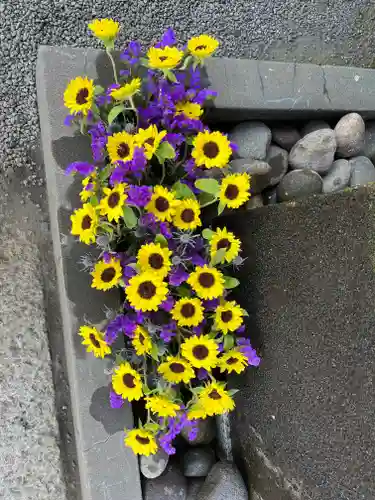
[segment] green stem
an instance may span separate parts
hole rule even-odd
[[[162,168],[162,174],[160,182],[160,185],[162,185],[165,178],[166,173],[165,164],[163,161]]]
[[[200,208],[204,208],[218,201],[216,196],[215,199],[202,205],[200,205]]]
[[[111,62],[113,70],[114,76],[114,78],[117,85],[119,83],[117,75],[116,65],[111,52],[110,49],[107,48],[106,51],[109,58]]]
[[[131,95],[128,99],[129,102],[131,106],[131,108],[134,112],[136,117],[137,123],[138,125],[138,112],[136,106],[135,107],[134,101],[132,96]]]

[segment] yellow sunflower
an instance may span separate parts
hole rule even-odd
[[[213,382],[208,384],[199,395],[199,402],[205,410],[208,416],[219,415],[226,413],[233,410],[235,408],[235,404],[232,398],[227,391],[223,387],[221,383]]]
[[[235,372],[239,374],[245,370],[248,365],[248,360],[246,356],[240,352],[235,350],[231,350],[224,354],[219,360],[218,366],[221,372],[226,372],[230,373]]]
[[[88,112],[91,108],[94,100],[94,85],[93,80],[86,77],[77,77],[69,82],[64,93],[64,104],[69,110],[71,114],[75,115],[81,112],[83,116],[86,116]]]
[[[134,95],[134,94],[138,93],[141,87],[141,79],[137,77],[138,78],[133,78],[130,82],[126,83],[120,87],[112,90],[110,94],[112,98],[118,101],[123,101],[128,99]]]
[[[234,174],[230,174],[223,178],[221,185],[219,194],[219,198],[221,203],[229,208],[237,208],[244,204],[248,200],[250,196],[250,176],[246,173],[238,173]]]
[[[187,411],[187,416],[189,420],[203,419],[207,418],[207,413],[203,405],[198,402],[195,402]]]
[[[113,221],[113,220],[117,223],[123,215],[123,209],[125,202],[127,198],[127,194],[124,190],[129,186],[125,183],[119,183],[113,188],[104,187],[103,190],[105,196],[101,199],[99,207],[101,215],[107,215],[108,221]]]
[[[199,132],[193,141],[193,149],[191,154],[194,159],[197,166],[203,166],[209,169],[212,168],[223,168],[227,165],[232,154],[232,151],[229,140],[227,136],[218,131],[212,132],[206,130],[203,132]]]
[[[105,44],[109,42],[113,42],[117,35],[120,27],[119,23],[111,19],[96,19],[88,24],[88,28],[92,31],[95,36],[105,43]]]
[[[204,317],[204,309],[201,300],[197,298],[180,298],[175,304],[171,312],[172,318],[177,321],[178,325],[183,326],[197,326],[203,321]]]
[[[216,342],[207,335],[202,335],[198,336],[194,335],[185,340],[181,345],[181,355],[190,362],[193,367],[198,368],[203,368],[210,370],[216,366],[217,364],[218,346]]]
[[[211,258],[214,258],[218,250],[225,249],[225,253],[221,262],[225,261],[228,263],[232,262],[238,255],[240,251],[241,244],[240,240],[236,238],[234,234],[230,232],[224,227],[223,229],[218,228],[214,233],[210,241],[210,252]]]
[[[94,173],[86,177],[82,180],[82,184],[83,188],[80,193],[80,197],[82,202],[87,202],[90,197],[92,196],[95,191],[97,187],[96,177],[96,173],[94,171]]]
[[[106,355],[111,353],[111,349],[105,341],[104,338],[104,334],[98,330],[94,327],[85,326],[81,326],[79,332],[79,333],[83,338],[82,344],[86,346],[87,352],[93,352],[94,356],[98,358],[104,358]]]
[[[180,405],[177,404],[166,395],[160,394],[158,395],[153,395],[145,398],[146,402],[145,407],[160,417],[174,417],[177,415],[177,411],[180,410]]]
[[[177,384],[183,382],[186,384],[193,378],[195,377],[195,373],[192,367],[185,359],[175,356],[167,356],[167,359],[158,367],[158,371],[163,377],[167,381],[173,384]]]
[[[129,401],[138,400],[142,397],[142,380],[140,374],[135,370],[132,367],[129,362],[123,362],[115,368],[112,377],[112,386],[115,393],[121,396]]]
[[[94,243],[96,238],[96,234],[99,220],[97,212],[95,208],[90,203],[86,203],[79,209],[75,210],[71,217],[72,226],[71,233],[73,235],[79,236],[80,241],[87,244]]]
[[[151,271],[155,273],[162,278],[166,277],[171,267],[170,257],[173,253],[167,247],[163,247],[159,244],[153,243],[148,244],[144,244],[138,252],[137,257],[137,263],[141,271]]]
[[[166,46],[168,47],[160,48],[152,47],[148,50],[147,54],[149,62],[149,67],[153,69],[162,69],[160,70],[172,69],[178,66],[184,54],[182,51],[174,47]]]
[[[190,102],[186,101],[188,102],[180,102],[176,103],[175,107],[176,111],[176,114],[183,114],[187,117],[191,119],[199,119],[203,112],[203,109],[199,104]]]
[[[176,209],[180,202],[174,198],[174,194],[164,187],[159,185],[154,187],[154,191],[150,201],[146,207],[146,210],[154,215],[158,220],[163,221],[171,221]]]
[[[152,344],[151,339],[147,331],[142,327],[138,325],[134,332],[134,336],[132,340],[132,343],[138,356],[143,356],[150,353],[152,348]]]
[[[199,35],[201,36],[194,37],[189,40],[187,46],[190,53],[196,57],[202,59],[206,58],[212,55],[216,50],[219,44],[219,42],[214,38],[208,35]]]
[[[173,217],[173,223],[178,229],[183,230],[193,230],[202,225],[200,217],[201,210],[199,204],[196,200],[192,199],[183,199],[179,204],[176,209],[175,213]]]
[[[113,134],[113,135],[108,137],[107,148],[110,159],[112,163],[120,160],[125,162],[132,160],[135,146],[134,140],[134,136],[124,131]]]
[[[158,447],[155,437],[153,433],[145,429],[134,429],[127,432],[124,442],[126,446],[130,447],[135,454],[148,456],[157,453]]]
[[[116,259],[112,257],[108,263],[103,260],[99,261],[95,264],[94,269],[91,274],[93,279],[91,287],[100,290],[107,290],[117,285],[122,277],[122,270],[120,262]]]
[[[144,312],[151,311],[157,311],[160,304],[165,300],[168,293],[168,289],[166,284],[161,277],[152,272],[146,271],[131,278],[128,285],[125,290],[128,301],[133,308]]]
[[[196,267],[194,272],[190,274],[190,275],[187,281],[200,298],[205,299],[212,299],[223,296],[224,290],[224,280],[223,276],[221,272],[215,268],[205,265],[202,267]]]
[[[242,325],[243,321],[243,311],[241,307],[234,301],[222,302],[216,309],[214,323],[216,328],[226,334],[229,332],[232,332],[236,330]]]
[[[139,129],[139,130],[135,137],[135,141],[138,146],[144,148],[145,156],[149,161],[157,150],[162,140],[168,132],[164,130],[159,132],[156,125],[151,125],[146,129]]]

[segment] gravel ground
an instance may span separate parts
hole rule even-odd
[[[8,424],[0,427],[0,470],[0,497],[5,499],[63,500],[64,492],[56,442],[57,425],[53,415],[54,404],[45,317],[43,309],[43,279],[51,277],[45,252],[47,236],[40,234],[40,226],[47,220],[43,168],[40,161],[39,134],[35,85],[35,66],[38,46],[42,44],[83,46],[97,44],[87,33],[86,22],[95,17],[112,16],[123,23],[122,41],[135,38],[147,43],[155,40],[166,27],[173,26],[181,40],[202,32],[212,33],[221,41],[220,55],[308,62],[372,66],[375,54],[373,27],[375,18],[375,9],[372,0],[255,0],[158,0],[143,0],[122,2],[114,0],[0,0],[0,215],[7,223],[2,225],[3,233],[0,243],[0,312],[2,332],[0,347],[0,366],[7,379],[0,378],[0,414]],[[69,421],[64,402],[67,396],[63,370],[57,359],[58,339],[51,339],[54,380],[57,390],[57,409],[62,433],[68,436]],[[68,474],[68,483],[73,489],[74,483]],[[51,437],[46,445],[44,436]],[[68,455],[69,466],[74,460]],[[69,498],[74,498],[74,493],[68,493]]]

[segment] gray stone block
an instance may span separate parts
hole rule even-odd
[[[77,242],[70,234],[70,213],[79,203],[77,182],[64,174],[64,167],[73,160],[90,160],[88,143],[82,138],[73,137],[71,130],[62,124],[66,113],[63,104],[63,92],[68,81],[73,77],[85,74],[95,78],[104,74],[101,56],[97,59],[98,51],[64,48],[40,47],[37,66],[37,81],[38,101],[52,234],[63,328],[64,332],[64,347],[67,361],[82,495],[83,500],[142,500],[137,457],[123,445],[123,427],[133,427],[133,419],[130,404],[119,410],[110,409],[108,397],[108,378],[105,374],[106,362],[98,360],[86,353],[77,334],[78,328],[86,320],[97,325],[104,317],[104,305],[116,308],[120,302],[117,294],[104,294],[90,287],[90,276],[86,273],[80,273],[77,262],[82,254],[92,250]]]

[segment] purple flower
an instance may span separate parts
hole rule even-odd
[[[173,439],[169,433],[167,433],[159,437],[159,444],[168,455],[173,455],[176,453],[176,449],[172,446],[172,443]]]
[[[170,294],[167,298],[160,306],[164,311],[170,312],[173,307],[175,303],[175,301],[171,295]]]
[[[187,280],[190,274],[186,272],[183,267],[177,267],[170,273],[169,278],[169,284],[173,286],[180,286],[183,282]]]
[[[232,150],[232,153],[238,153],[238,145],[232,142],[230,142],[230,146]]]
[[[123,61],[127,61],[130,65],[133,65],[138,63],[141,55],[141,46],[139,42],[135,41],[131,41],[128,45],[128,47],[121,53],[120,57]]]
[[[171,239],[172,238],[172,234],[169,228],[170,228],[169,224],[166,222],[161,222],[159,226],[160,233],[167,239]]]
[[[200,91],[199,91],[193,99],[193,102],[202,105],[204,104],[206,100],[211,99],[217,96],[219,94],[215,91],[213,91],[208,89],[204,89]]]
[[[196,253],[191,253],[191,254],[189,257],[189,258],[194,266],[203,266],[208,263],[207,262],[200,254]]]
[[[124,403],[123,397],[117,394],[111,389],[110,390],[110,396],[109,394],[110,404],[111,408],[116,409],[118,409],[122,407]]]
[[[155,45],[156,48],[163,48],[167,46],[172,46],[176,44],[176,39],[175,34],[172,28],[168,28],[166,32],[164,33],[162,38],[161,41],[156,44]]]
[[[211,299],[209,300],[205,300],[204,303],[204,308],[208,310],[216,310],[219,304],[219,299]]]
[[[160,337],[164,342],[168,343],[175,337],[176,333],[176,322],[172,320],[168,323],[162,326],[161,332],[160,333]]]
[[[95,162],[99,162],[103,160],[105,155],[104,154],[105,147],[107,142],[107,133],[106,128],[103,122],[100,121],[94,125],[90,128],[88,132],[91,137],[91,146],[93,158]]]
[[[64,125],[67,126],[71,126],[73,122],[76,117],[76,116],[72,114],[68,114],[65,118],[64,121]]]
[[[179,146],[184,142],[184,138],[183,134],[177,133],[167,133],[164,139],[168,142],[175,148],[178,146]]]
[[[114,343],[120,333],[125,333],[128,337],[132,338],[137,324],[136,318],[134,314],[129,314],[125,315],[119,315],[107,325],[105,336],[105,341],[110,345]]]
[[[148,186],[141,186],[131,185],[128,190],[128,200],[130,204],[133,204],[139,207],[144,207],[150,202],[152,194],[152,188]]]
[[[74,173],[78,173],[84,176],[88,176],[89,175],[95,171],[95,166],[87,162],[82,162],[78,161],[70,164],[68,166],[64,172],[68,175]]]
[[[244,333],[245,329],[246,329],[245,325],[241,325],[235,332],[237,334]]]
[[[197,377],[200,381],[204,380],[208,378],[208,372],[207,370],[203,368],[199,368],[197,371]]]
[[[197,438],[198,432],[198,420],[188,420],[188,422],[186,425],[188,429],[188,437],[189,441],[193,441]]]
[[[247,358],[250,365],[255,366],[259,366],[261,359],[257,354],[255,350],[251,345],[251,343],[249,339],[242,337],[241,337],[237,339],[237,343],[239,347],[239,351],[243,353]]]

